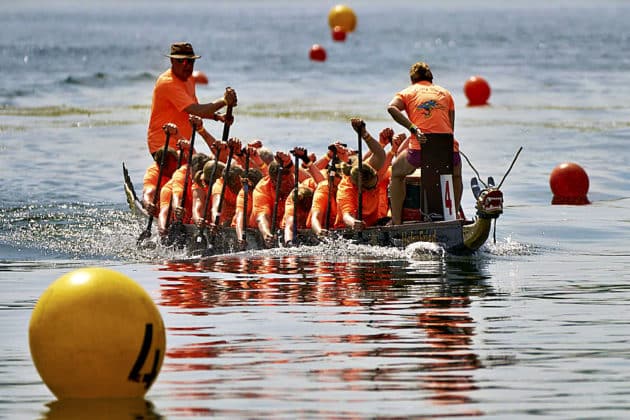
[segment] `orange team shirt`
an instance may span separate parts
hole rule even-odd
[[[231,222],[235,214],[236,209],[236,205],[237,195],[228,187],[226,187],[221,210],[221,215],[219,221],[220,225],[225,225],[226,223]],[[220,178],[213,183],[212,192],[212,196],[220,195],[223,187],[224,182],[224,178]]]
[[[313,196],[312,206],[307,221],[307,227],[312,228],[311,217],[313,212],[319,211],[320,216],[319,218],[322,228],[326,228],[325,218],[326,216],[326,209],[328,205],[328,194],[329,190],[328,185],[328,180],[324,180],[318,184]],[[332,194],[330,202],[330,211],[329,216],[330,228],[343,228],[343,223],[337,223],[337,202],[334,194]]]
[[[284,213],[280,226],[282,228],[286,227],[287,218],[293,215],[294,211],[293,196],[293,190],[286,199]],[[310,222],[308,221],[310,218],[310,211],[306,215],[298,210],[298,228],[302,229],[306,227],[310,227]],[[314,181],[312,182],[308,182],[313,178],[308,178],[301,183],[300,182],[300,187],[305,187],[310,189],[313,191],[312,185],[315,185]]]
[[[154,162],[153,165],[149,166],[146,171],[143,180],[143,184],[144,188],[149,186],[156,187],[158,182],[159,170],[159,166],[157,162]],[[162,175],[161,184],[159,188],[171,179],[163,173]]]
[[[235,214],[232,220],[231,227],[236,227],[236,213],[240,211],[241,213],[244,209],[244,199],[245,195],[244,189],[241,189],[237,196],[235,210]],[[249,188],[248,195],[248,200],[247,204],[248,210],[246,215],[244,216],[248,222],[248,227],[254,228],[258,226],[252,223],[252,219],[251,216],[252,212],[253,192],[254,188]]]
[[[172,180],[172,194],[178,196],[180,199],[180,205],[183,196],[184,186],[187,169],[188,165],[184,164],[178,169],[173,173]],[[189,181],[187,187],[185,207],[186,213],[185,211],[184,223],[190,223],[191,219],[192,211],[192,185],[193,183],[189,176]]]
[[[189,77],[187,81],[183,81],[174,76],[170,68],[158,77],[154,88],[151,113],[148,130],[147,140],[149,151],[152,154],[160,148],[164,146],[165,138],[163,127],[166,123],[173,123],[177,125],[181,137],[189,139],[193,131],[189,120],[189,115],[184,109],[190,105],[198,103],[195,91],[195,84],[193,78]],[[174,143],[177,139],[170,138],[169,144]]]
[[[145,173],[143,180],[143,190],[150,186],[155,188],[158,182],[159,170],[159,166],[156,161],[154,164],[148,167]],[[162,174],[161,184],[159,188],[157,188],[158,192],[159,193],[164,185],[169,181],[170,181],[170,177],[168,177],[164,174]],[[161,206],[161,199],[158,199],[157,203],[158,205],[158,213]],[[169,199],[170,201],[170,194]]]
[[[409,86],[395,95],[402,100],[405,106],[405,111],[410,120],[419,128],[421,132],[430,133],[453,133],[449,111],[454,111],[455,107],[453,97],[447,89],[427,81],[421,81]],[[415,135],[411,135],[409,149],[421,150],[421,147]]]
[[[162,209],[166,208],[170,205],[172,196],[172,179],[170,179],[162,188],[160,191],[160,208]],[[174,214],[171,214],[171,219],[173,215]]]
[[[358,218],[358,190],[357,185],[353,184],[350,177],[344,176],[338,186],[337,197],[337,215],[336,224],[339,223],[344,226],[343,217],[343,213],[350,213],[353,217]],[[379,218],[379,188],[373,188],[375,189],[363,191],[362,198],[363,214],[362,219],[367,226],[374,226]]]
[[[387,170],[383,179],[378,181],[377,188],[379,192],[379,201],[378,218],[380,219],[389,216],[389,207],[388,188],[390,181],[392,168],[390,164]]]
[[[269,176],[266,176],[259,182],[254,190],[252,200],[252,212],[250,218],[250,224],[257,227],[258,225],[256,221],[260,214],[265,214],[269,216],[270,222],[270,228],[273,224],[272,218],[275,199],[275,188]],[[276,227],[280,227],[284,214],[286,198],[278,200]]]
[[[194,182],[192,182],[191,190],[193,194],[194,194],[196,191],[199,196],[203,196],[204,198],[207,193],[207,187],[203,186],[200,185]],[[204,206],[205,204],[205,198],[202,203],[202,207],[200,213],[200,217],[203,217],[205,208]],[[208,219],[210,215],[210,203],[208,203],[209,207],[208,208]],[[191,209],[194,204],[195,203],[191,203]],[[191,201],[192,199],[193,195],[191,195]]]

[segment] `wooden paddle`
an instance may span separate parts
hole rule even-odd
[[[363,122],[357,131],[358,135],[358,168],[359,174],[357,183],[358,191],[358,203],[357,218],[362,221],[363,219],[363,206],[362,199],[363,195],[362,186],[363,164],[362,159],[362,140],[361,133],[365,125]],[[358,237],[361,241],[362,237],[362,233],[360,230],[358,233]]]
[[[336,172],[337,150],[335,145],[330,145],[328,149],[332,152],[333,155],[328,164],[327,172],[328,174],[328,190],[327,203],[325,215],[325,229],[328,231],[330,228],[330,217],[332,202],[332,196],[334,183]]]
[[[229,145],[229,152],[227,162],[223,174],[223,183],[220,194],[219,201],[217,208],[217,213],[215,216],[214,225],[218,227],[220,223],[220,220],[223,203],[228,182],[227,176],[231,166],[232,158],[233,160],[234,149],[233,145]]]
[[[293,237],[292,241],[294,245],[298,246],[298,197],[299,175],[299,162],[300,158],[294,149],[293,151],[294,157],[294,180],[293,205],[293,222],[292,229]]]
[[[246,231],[248,223],[248,210],[247,212],[249,189],[249,176],[250,154],[247,146],[243,149],[243,153],[245,153],[245,166],[244,171],[245,181],[243,184],[244,197],[243,202],[243,209],[242,232],[242,237],[241,239],[244,243],[246,240]]]
[[[207,248],[207,239],[204,233],[205,229],[205,222],[211,200],[212,192],[212,186],[215,179],[217,169],[219,165],[218,159],[219,151],[216,147],[216,153],[215,164],[211,172],[210,178],[208,182],[208,191],[207,191],[204,203],[203,220],[204,221],[202,227],[198,228],[197,234],[194,241],[195,247],[199,249],[203,249]]]
[[[282,173],[283,169],[282,162],[279,162],[278,171],[276,178],[275,193],[275,198],[274,205],[272,213],[272,220],[271,233],[274,237],[276,235],[277,223],[277,218],[279,202],[280,188]]]
[[[171,198],[169,203],[168,212],[167,210],[166,224],[165,228],[168,229],[170,224],[170,221],[172,213],[172,195],[171,193]],[[177,170],[181,167],[183,156],[183,147],[180,143],[179,148],[179,153],[177,165]]]
[[[185,228],[183,223],[182,216],[178,215],[176,219],[169,227],[167,239],[167,244],[170,245],[176,244],[180,248],[184,246],[185,238]],[[190,179],[190,173],[191,169],[195,137],[196,131],[194,125],[193,126],[189,149],[189,153],[182,194],[181,207],[185,209],[187,195],[187,191]]]
[[[161,187],[161,183],[163,172],[164,167],[166,160],[167,152],[170,139],[170,132],[167,130],[165,130],[165,143],[162,155],[160,160],[159,167],[157,183],[156,188],[153,199],[153,207],[155,208],[157,204]],[[146,228],[140,235],[137,240],[137,246],[141,245],[142,242],[151,237],[151,232],[154,216],[152,212],[149,216],[148,224]]]

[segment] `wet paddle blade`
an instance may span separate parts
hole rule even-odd
[[[170,246],[174,246],[179,248],[183,248],[185,244],[186,238],[186,234],[184,224],[180,221],[174,221],[169,227],[169,229],[165,239],[166,239],[165,245]]]
[[[150,226],[148,229],[144,230],[138,238],[137,240],[137,244],[138,246],[142,246],[144,242],[150,238],[151,237],[151,233]]]
[[[191,245],[191,249],[194,253],[201,252],[202,252],[208,248],[208,241],[205,234],[204,234],[203,230],[200,229],[197,233]]]

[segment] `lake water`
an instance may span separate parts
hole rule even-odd
[[[488,418],[627,418],[630,407],[630,215],[630,154],[624,151],[630,132],[630,4],[623,1],[452,1],[439,3],[398,1],[349,3],[358,17],[357,29],[343,42],[332,42],[326,15],[335,2],[217,1],[51,2],[28,0],[4,5],[0,18],[0,331],[0,419],[104,418],[443,418],[469,416]],[[357,141],[348,118],[362,116],[373,134],[393,124],[385,109],[392,95],[408,84],[408,67],[418,59],[430,63],[437,83],[451,90],[456,100],[456,137],[479,175],[501,180],[520,146],[524,148],[503,184],[505,211],[496,224],[496,237],[474,255],[457,258],[429,245],[398,251],[339,242],[312,248],[254,252],[186,261],[176,253],[136,249],[135,241],[144,226],[129,215],[122,188],[121,163],[125,162],[138,189],[149,160],[145,139],[154,78],[169,65],[164,55],[172,41],[189,40],[202,57],[196,65],[210,80],[196,89],[201,102],[220,97],[226,85],[237,89],[239,100],[231,135],[246,140],[258,138],[275,151],[302,145],[320,156],[332,140]],[[37,374],[28,347],[28,325],[34,305],[47,286],[67,272],[86,266],[108,267],[128,275],[145,288],[157,305],[167,329],[167,350],[162,370],[143,401],[58,402]],[[567,161],[579,163],[590,176],[589,206],[552,206],[549,176],[554,166]],[[467,107],[462,85],[471,75],[482,75],[493,88],[489,107]],[[308,60],[309,48],[317,42],[326,48],[329,58],[321,63]],[[473,198],[467,186],[462,203],[468,217],[473,216]],[[218,137],[223,127],[207,121],[206,127]],[[465,185],[475,173],[464,161]]]

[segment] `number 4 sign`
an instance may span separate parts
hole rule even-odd
[[[443,213],[445,221],[456,220],[456,215],[454,199],[454,195],[452,175],[450,174],[441,174],[440,179],[441,189],[442,195]]]

